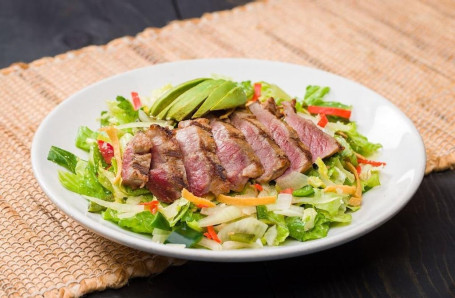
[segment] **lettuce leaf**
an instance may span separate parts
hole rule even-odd
[[[285,218],[283,215],[277,214],[272,211],[267,211],[267,210],[266,206],[260,205],[262,206],[257,206],[257,218],[267,224],[275,224],[277,229],[277,236],[274,241],[273,245],[277,246],[278,245],[286,240],[286,239],[289,235],[289,231],[287,226],[286,223]]]
[[[277,85],[269,83],[262,81],[261,84],[261,95],[259,98],[260,101],[264,101],[271,97],[273,97],[278,106],[282,101],[288,101],[292,99],[292,97],[279,87]]]
[[[70,172],[75,173],[75,169],[79,159],[77,156],[70,152],[55,146],[51,146],[50,150],[49,151],[47,159],[69,170]]]
[[[152,234],[154,228],[158,228],[162,230],[171,231],[169,224],[165,218],[159,212],[154,214],[149,211],[145,211],[138,213],[132,217],[124,218],[118,218],[116,211],[109,208],[102,213],[102,217],[106,220],[112,221],[122,227],[137,233]]]
[[[125,98],[121,96],[117,96],[115,101],[107,101],[108,108],[108,112],[102,112],[100,121],[102,126],[111,125],[117,125],[129,123],[134,122],[138,119],[138,111],[134,110],[134,108],[130,101]]]
[[[236,84],[239,86],[244,90],[247,99],[251,99],[254,93],[253,85],[252,85],[251,81],[243,81]]]
[[[351,106],[346,105],[339,102],[327,101],[322,100],[325,96],[325,95],[329,93],[330,89],[329,87],[323,86],[310,85],[306,87],[306,92],[303,100],[302,103],[304,106],[322,106],[339,108],[346,109],[351,109]]]
[[[338,214],[341,210],[343,213],[346,209],[347,201],[349,195],[335,193],[325,192],[323,190],[315,188],[314,190],[315,192],[313,197],[305,197],[295,198],[294,203],[310,205],[319,210],[325,210],[328,214],[333,216]]]
[[[290,217],[286,218],[286,224],[289,230],[289,235],[293,238],[300,241],[305,241],[322,238],[327,236],[328,231],[330,227],[330,220],[328,219],[322,214],[318,212],[315,218],[314,223],[314,227],[309,230],[305,230],[305,226],[306,222],[299,217]]]
[[[86,126],[80,126],[78,130],[75,143],[77,147],[86,151],[90,151],[91,144],[95,143],[96,144],[98,133],[93,131],[89,128]]]
[[[379,172],[380,171],[371,171],[371,175],[368,180],[364,181],[362,181],[361,180],[363,193],[366,192],[374,187],[378,186],[380,185]]]
[[[98,181],[96,176],[94,167],[88,162],[83,160],[79,160],[76,166],[74,173],[62,171],[59,171],[58,175],[59,179],[63,186],[69,190],[79,194],[94,197],[101,199],[107,199],[111,194],[111,192],[103,187]]]
[[[355,123],[353,122],[349,123],[352,127],[350,130],[346,131],[345,132],[348,137],[347,141],[350,145],[353,150],[365,156],[369,156],[382,147],[382,145],[378,143],[373,143],[368,141],[368,138],[364,136],[357,131],[357,127]]]

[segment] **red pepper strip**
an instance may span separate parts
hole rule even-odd
[[[361,172],[361,168],[359,164],[356,168],[357,173],[360,174]]]
[[[254,94],[252,100],[253,101],[257,101],[261,95],[261,91],[262,85],[261,83],[255,83],[254,86]]]
[[[280,193],[287,194],[292,194],[293,192],[292,188],[287,188],[289,189],[285,189],[280,192]]]
[[[208,232],[211,237],[211,239],[219,243],[221,243],[221,241],[218,237],[217,234],[214,229],[213,226],[208,226],[207,229]]]
[[[308,111],[313,114],[323,114],[341,117],[344,118],[349,119],[351,115],[351,111],[346,109],[335,108],[333,107],[313,106],[308,106]]]
[[[327,125],[328,121],[328,120],[325,114],[318,114],[320,115],[320,119],[318,123],[317,124],[321,127],[323,128]]]
[[[196,207],[200,209],[203,208],[209,207],[209,206],[202,204],[197,204]]]
[[[207,232],[202,234],[204,235],[204,236],[209,239],[212,239],[210,234]]]
[[[137,92],[131,92],[133,104],[134,109],[137,110],[142,106],[141,101],[139,97]]]
[[[257,190],[259,191],[263,191],[263,189],[262,185],[258,184],[253,184],[252,187],[253,187]]]
[[[141,203],[138,205],[143,205],[147,208],[148,206],[148,208],[152,214],[156,214],[156,213],[158,210],[159,205],[159,201],[152,201],[150,202]]]
[[[114,151],[113,146],[109,143],[102,140],[98,140],[97,143],[98,143],[98,147],[103,158],[107,164],[111,164],[111,160],[114,156]]]
[[[359,158],[357,158],[357,160],[359,163],[368,164],[375,166],[379,166],[384,165],[385,167],[386,163],[384,162],[375,161]]]

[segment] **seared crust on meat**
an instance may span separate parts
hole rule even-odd
[[[202,118],[198,118],[200,119],[183,121],[179,123],[179,128],[176,132],[176,137],[183,155],[183,159],[188,181],[190,191],[197,196],[202,196],[211,192],[216,195],[229,192],[230,184],[227,179],[226,171],[221,164],[219,159],[216,154],[216,145],[212,135],[208,119]]]
[[[123,155],[123,160],[121,172],[122,178],[122,183],[134,189],[144,187],[148,180],[148,172],[150,168],[151,156],[152,142],[145,132],[138,132],[130,141],[127,146]]]
[[[210,122],[212,132],[216,145],[216,153],[227,173],[227,178],[231,184],[231,190],[236,191],[241,191],[245,186],[249,178],[257,178],[265,172],[258,158],[251,147],[247,142],[243,134],[231,124],[213,118]]]
[[[283,151],[271,138],[266,131],[266,129],[254,116],[254,115],[244,110],[245,111],[238,111],[232,114],[230,118],[232,124],[244,135],[246,140],[251,146],[255,154],[258,158],[263,167],[264,171],[262,175],[255,180],[262,183],[268,182],[277,178],[283,174],[288,169],[290,162]]]
[[[269,135],[280,147],[284,151],[291,163],[290,167],[284,175],[293,171],[304,172],[312,166],[312,159],[311,154],[307,147],[302,143],[294,129],[280,119],[276,117],[276,115],[270,112],[270,109],[277,110],[276,106],[272,107],[275,103],[272,97],[263,106],[258,102],[254,102],[247,107],[266,128]]]
[[[285,117],[286,122],[295,130],[300,139],[309,149],[312,155],[312,161],[314,162],[318,157],[325,158],[334,154],[342,150],[342,146],[331,136],[327,134],[317,127],[313,122],[298,115],[295,110],[295,100],[288,102],[283,102]]]
[[[151,167],[148,176],[147,188],[161,201],[167,203],[171,203],[181,197],[181,190],[188,187],[185,169],[183,163],[183,157],[177,141],[172,131],[164,127],[153,124],[147,132],[147,134],[153,143]]]

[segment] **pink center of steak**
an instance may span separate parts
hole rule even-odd
[[[211,124],[213,136],[216,143],[216,153],[227,173],[227,177],[231,185],[231,190],[236,191],[241,191],[245,186],[249,178],[255,178],[263,174],[263,168],[250,145],[246,141],[242,133],[229,123],[216,120],[212,120]]]
[[[177,140],[173,137],[173,133],[169,129],[156,125],[151,125],[150,129],[147,133],[153,142],[151,168],[148,175],[149,179],[146,187],[162,202],[170,203],[180,198],[182,189],[188,186],[182,155]]]
[[[314,162],[318,157],[323,158],[330,156],[340,151],[342,148],[336,140],[335,138],[325,133],[320,129],[313,122],[298,115],[295,111],[295,100],[290,102],[283,102],[285,117],[286,122],[296,131],[300,139],[309,149],[312,155],[312,161]]]
[[[176,133],[176,138],[183,154],[183,158],[190,190],[194,194],[198,196],[202,196],[211,192],[216,195],[229,192],[230,185],[227,179],[225,170],[216,154],[216,145],[210,130],[207,119],[202,119],[183,121],[179,123],[179,128]]]
[[[261,123],[256,120],[252,114],[243,112],[236,112],[231,117],[232,124],[242,132],[246,140],[251,146],[255,154],[263,166],[264,172],[261,176],[256,179],[258,182],[263,183],[277,178],[283,174],[289,166],[290,162],[278,145],[269,137]]]
[[[300,140],[294,130],[257,102],[255,102],[249,105],[250,110],[262,124],[266,127],[269,134],[272,138],[286,154],[291,163],[290,167],[287,172],[295,171],[299,172],[303,172],[310,168],[312,164],[311,154]]]

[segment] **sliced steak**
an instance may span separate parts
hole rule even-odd
[[[227,173],[227,178],[231,184],[231,190],[239,192],[244,188],[249,178],[256,178],[260,176],[265,172],[258,158],[251,147],[247,142],[242,133],[231,124],[215,119],[210,120],[211,129],[216,145],[216,153]]]
[[[186,171],[189,186],[189,190],[194,194],[198,196],[202,196],[211,192],[216,195],[229,192],[230,188],[230,184],[227,178],[226,170],[225,170],[216,154],[216,145],[212,135],[208,119],[202,118],[198,118],[200,119],[183,121],[179,123],[179,128],[176,133],[176,137],[183,155],[183,160]]]
[[[327,134],[317,127],[313,122],[298,115],[295,110],[295,100],[288,102],[283,102],[285,118],[285,120],[297,133],[300,139],[309,149],[312,155],[312,161],[314,162],[318,157],[323,158],[330,156],[342,150],[342,146],[331,136]]]
[[[166,128],[154,124],[150,126],[150,128],[147,134],[151,140],[152,144],[152,157],[150,169],[148,176],[148,181],[146,185],[152,194],[157,197],[158,200],[167,203],[171,203],[181,197],[181,190],[188,187],[185,168],[184,167],[182,154],[178,142],[174,137],[172,131]]]
[[[148,180],[148,173],[150,169],[152,142],[145,132],[138,132],[131,140],[128,144],[123,155],[123,161],[121,173],[123,182],[123,184],[135,189],[144,187]]]
[[[270,137],[267,133],[265,128],[252,114],[245,111],[246,112],[235,112],[230,118],[233,125],[242,132],[246,139],[246,140],[251,146],[254,152],[260,161],[264,169],[264,173],[256,179],[258,182],[263,183],[268,182],[277,178],[283,174],[289,167],[290,163],[284,152]]]
[[[285,174],[291,172],[291,171],[304,172],[312,166],[312,159],[311,154],[307,147],[302,143],[294,129],[278,118],[274,113],[270,112],[271,106],[275,105],[274,99],[271,98],[262,105],[258,102],[254,102],[247,107],[266,128],[268,133],[271,137],[280,147],[285,152],[291,163],[290,167]],[[276,106],[272,109],[276,110]]]

